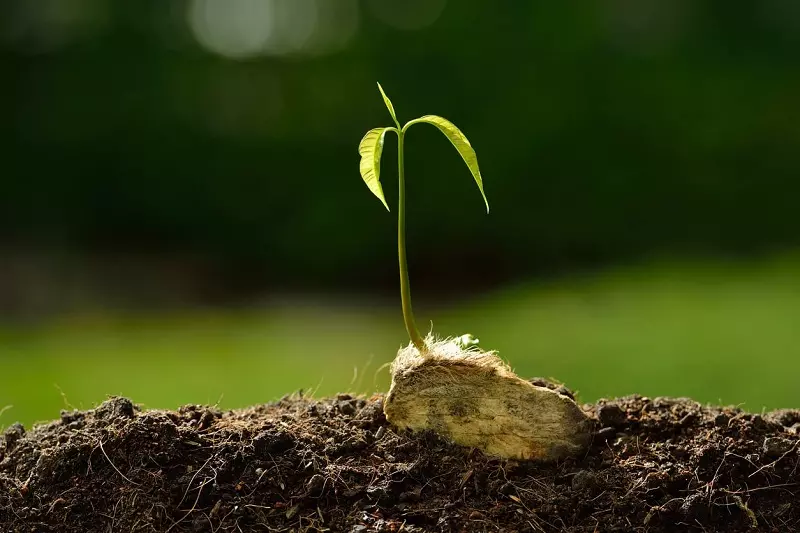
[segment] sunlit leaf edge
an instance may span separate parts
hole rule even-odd
[[[382,203],[389,210],[380,181],[380,163],[383,147],[384,138],[387,131],[393,129],[388,127],[370,129],[364,136],[359,144],[358,150],[361,157],[359,167],[361,176],[367,186],[370,190]]]
[[[419,123],[428,123],[438,128],[450,141],[459,153],[473,176],[486,205],[488,214],[489,208],[488,200],[484,191],[482,178],[478,164],[477,155],[470,142],[460,129],[447,119],[436,115],[426,115],[410,121],[403,128],[404,132],[412,125]]]

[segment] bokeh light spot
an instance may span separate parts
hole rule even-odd
[[[358,6],[355,0],[342,0],[335,2],[315,0],[192,0],[187,14],[187,20],[198,42],[211,52],[233,59],[244,59],[263,56],[306,55],[319,55],[334,52],[343,48],[355,34],[358,26]]]
[[[188,13],[188,21],[199,43],[211,51],[230,58],[242,59],[260,55],[275,31],[276,21],[276,2],[272,0],[192,0]]]

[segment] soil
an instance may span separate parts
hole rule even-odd
[[[381,395],[365,398],[344,395],[316,401],[297,394],[272,404],[225,412],[192,404],[175,411],[141,411],[128,399],[116,397],[87,412],[62,412],[60,420],[27,430],[15,423],[0,438],[0,532],[217,532],[280,531],[387,532],[460,531],[545,532],[664,531],[787,532],[800,530],[800,411],[779,411],[758,415],[727,407],[706,407],[689,400],[632,396],[583,406],[596,423],[594,442],[584,455],[552,464],[494,459],[474,449],[453,445],[431,433],[399,434],[384,420]]]

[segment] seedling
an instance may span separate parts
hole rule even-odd
[[[398,181],[399,185],[398,206],[398,253],[400,276],[402,311],[406,328],[412,343],[422,354],[427,353],[426,344],[416,325],[412,309],[406,251],[404,141],[406,133],[411,126],[422,123],[430,124],[438,128],[448,139],[460,154],[473,176],[483,198],[488,212],[489,205],[484,192],[481,174],[478,166],[477,155],[465,135],[452,123],[446,119],[435,115],[426,115],[408,122],[401,128],[392,103],[378,82],[379,90],[395,126],[377,128],[369,130],[359,144],[360,164],[361,175],[367,186],[389,211],[380,180],[380,163],[386,132],[394,132],[398,137]],[[468,337],[463,335],[460,339]]]
[[[489,210],[475,152],[464,134],[448,120],[434,115],[425,115],[400,126],[392,103],[378,83],[381,96],[396,126],[371,129],[362,139],[359,146],[361,175],[368,187],[388,210],[380,179],[380,162],[386,132],[394,132],[398,139],[398,255],[400,271],[402,310],[411,345],[401,349],[391,365],[392,384],[384,402],[384,411],[388,421],[402,429],[435,431],[462,445],[480,448],[487,453],[510,458],[552,460],[581,452],[590,440],[590,422],[573,400],[547,388],[535,386],[519,377],[493,352],[480,350],[472,335],[463,335],[454,339],[437,340],[431,335],[424,339],[416,325],[412,310],[406,252],[405,225],[404,136],[413,124],[426,123],[435,126],[449,139],[469,168]]]

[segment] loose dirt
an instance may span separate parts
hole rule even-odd
[[[362,398],[344,395],[322,400],[308,399],[298,394],[273,404],[225,412],[193,404],[174,411],[139,411],[128,398],[112,398],[91,411],[62,412],[60,420],[25,431],[21,425],[11,425],[0,439],[0,532],[217,532],[280,531],[385,532],[462,531],[543,532],[668,531],[783,532],[800,531],[800,411],[778,411],[757,416],[734,408],[706,407],[686,399],[630,397],[583,406],[596,424],[593,443],[585,455],[553,464],[499,460],[472,449],[453,445],[430,433],[398,434],[384,419],[381,396]]]

